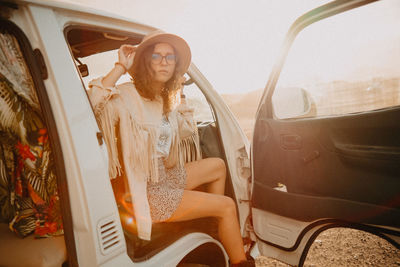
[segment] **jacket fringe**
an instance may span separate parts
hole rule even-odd
[[[197,129],[195,130],[191,136],[187,137],[186,138],[181,140],[178,146],[178,148],[180,156],[180,162],[190,162],[195,161],[201,159],[201,151],[199,141],[199,137]]]
[[[154,156],[157,154],[156,146],[158,139],[158,132],[157,127],[147,126],[138,122],[129,114],[124,114],[129,118],[127,122],[121,121],[118,123],[127,123],[129,128],[131,141],[127,142],[130,146],[130,151],[134,151],[130,159],[133,167],[139,172],[147,175],[140,178],[153,182],[159,182],[158,166],[158,162]],[[122,169],[119,157],[117,143],[117,135],[116,128],[118,121],[115,105],[121,105],[120,101],[109,101],[97,116],[100,123],[103,133],[109,156],[109,174],[111,178],[115,178],[121,175]],[[165,164],[168,169],[178,164],[182,168],[186,162],[191,162],[202,158],[198,132],[196,127],[193,128],[192,134],[182,139],[177,132],[173,132],[169,156],[165,160]],[[174,120],[170,118],[172,124]]]
[[[96,116],[99,122],[107,148],[109,159],[109,174],[110,178],[115,178],[121,175],[122,171],[121,165],[118,158],[118,153],[117,142],[116,129],[117,115],[114,108],[110,105],[104,105],[104,108]]]
[[[148,181],[155,182],[159,182],[158,166],[158,162],[155,156],[158,153],[156,148],[158,137],[158,133],[157,128],[153,127],[145,127],[144,125],[140,124],[131,117],[133,116],[129,116],[129,124],[131,131],[130,139],[131,137],[133,142],[129,142],[131,145],[131,151],[133,151],[131,159],[131,163],[134,168],[140,169],[139,173],[143,173],[148,174],[144,177],[141,177]]]

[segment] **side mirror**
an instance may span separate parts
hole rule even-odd
[[[79,70],[82,76],[83,77],[87,77],[89,74],[88,66],[85,64],[80,64],[82,65],[78,65]]]
[[[82,63],[77,57],[73,58],[76,60],[75,61],[79,64],[77,65],[80,73],[82,77],[87,77],[89,74],[88,66],[87,65]]]
[[[314,102],[309,93],[305,89],[296,87],[290,87],[286,88],[280,88],[276,90],[272,97],[272,102],[275,116],[281,119],[296,118],[308,117],[312,117],[316,116],[316,107]]]

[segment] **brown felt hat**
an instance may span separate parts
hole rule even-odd
[[[151,45],[159,43],[167,43],[174,47],[177,54],[177,64],[176,66],[178,74],[182,75],[186,72],[189,67],[191,60],[191,53],[190,48],[186,41],[182,38],[176,35],[164,32],[160,30],[157,30],[150,33],[144,37],[142,41],[138,46],[135,52],[135,56],[133,64],[129,71],[130,74],[134,73],[138,65],[139,60],[136,60],[141,57],[143,52],[145,48]]]

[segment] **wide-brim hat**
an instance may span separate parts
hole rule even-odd
[[[139,60],[147,47],[159,43],[167,43],[174,47],[175,51],[177,54],[177,61],[176,70],[178,74],[182,75],[186,72],[190,65],[191,61],[191,51],[189,46],[186,41],[182,38],[176,35],[163,32],[165,31],[157,30],[146,35],[136,49],[135,54],[134,60],[132,66],[129,70],[130,74],[134,73],[139,63]]]

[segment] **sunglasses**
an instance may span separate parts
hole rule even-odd
[[[176,62],[177,58],[175,54],[169,54],[165,56],[161,56],[163,55],[157,53],[153,53],[151,57],[151,59],[152,63],[157,64],[161,64],[162,60],[165,58],[167,64],[169,65],[176,64]]]

